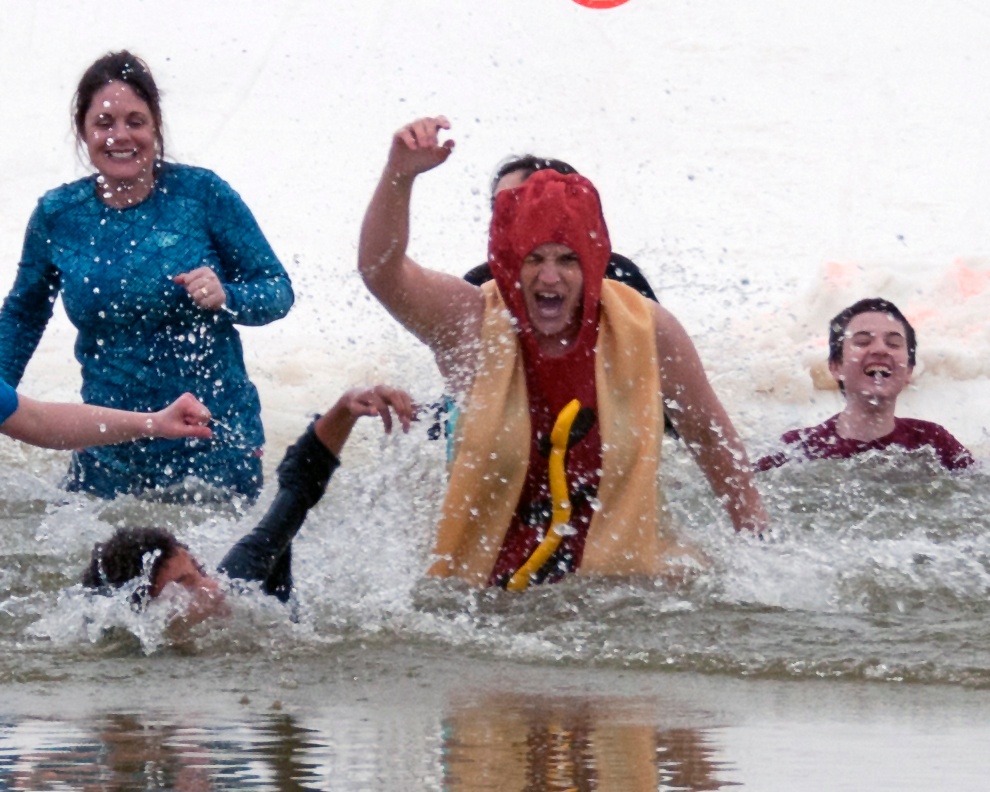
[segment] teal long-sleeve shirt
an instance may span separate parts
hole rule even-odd
[[[159,410],[183,392],[190,391],[207,405],[217,420],[213,441],[147,441],[87,451],[126,477],[126,467],[135,465],[134,450],[139,447],[146,469],[148,486],[167,485],[199,472],[189,460],[255,454],[265,443],[257,391],[247,376],[237,325],[263,325],[285,316],[295,300],[289,278],[245,203],[228,184],[209,170],[172,163],[160,163],[153,192],[140,204],[120,210],[105,205],[97,196],[95,175],[50,191],[42,197],[29,223],[15,283],[0,311],[0,376],[16,388],[52,314],[55,300],[61,294],[68,317],[78,331],[74,352],[82,370],[82,399],[87,403],[141,411]],[[201,310],[172,278],[201,266],[213,268],[224,288],[227,304],[222,311]],[[135,489],[123,480],[112,494]]]

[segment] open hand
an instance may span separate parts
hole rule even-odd
[[[314,430],[321,443],[334,454],[339,455],[356,421],[362,416],[379,416],[382,420],[386,432],[390,434],[393,424],[393,411],[401,424],[404,432],[408,432],[415,413],[415,407],[409,394],[402,390],[384,385],[378,385],[371,387],[361,387],[352,389],[341,395],[335,404],[314,423]]]
[[[404,432],[408,432],[414,416],[415,409],[410,395],[406,391],[380,384],[369,388],[355,388],[342,395],[339,401],[353,417],[357,417],[378,415],[382,419],[386,433],[390,433],[393,425],[392,410],[400,422]]]
[[[439,139],[439,130],[450,130],[450,122],[443,116],[418,119],[404,126],[394,134],[388,160],[388,172],[397,177],[412,177],[436,167],[446,161],[455,146],[454,141],[449,139],[441,143]]]

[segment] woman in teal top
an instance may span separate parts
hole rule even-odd
[[[227,492],[255,498],[263,485],[260,459],[264,438],[257,391],[247,376],[237,325],[264,325],[285,315],[294,301],[290,280],[246,205],[228,184],[208,170],[163,161],[164,146],[159,95],[148,67],[127,51],[105,55],[88,69],[77,89],[74,118],[77,135],[98,173],[43,195],[30,220],[15,284],[0,310],[0,377],[17,386],[49,320],[60,292],[68,316],[78,331],[75,354],[82,367],[82,396],[85,403],[149,412],[158,410],[189,390],[209,408],[215,420],[212,440],[145,440],[113,447],[84,449],[74,453],[67,488],[110,498],[122,493],[182,493],[176,486],[191,476]]]

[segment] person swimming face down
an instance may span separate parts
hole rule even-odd
[[[188,625],[197,623],[212,615],[226,615],[227,607],[219,582],[208,574],[186,545],[178,541],[172,533],[162,528],[118,528],[107,541],[98,543],[93,548],[89,565],[84,571],[81,581],[84,587],[109,595],[132,581],[138,581],[132,597],[134,607],[143,608],[160,597],[184,591],[189,601],[183,621]]]
[[[501,190],[496,196],[490,234],[489,259],[494,278],[509,309],[518,322],[523,343],[545,357],[560,357],[576,346],[593,346],[597,333],[597,322],[601,285],[610,252],[610,243],[597,192],[588,180],[576,174],[563,175],[551,170],[536,172],[519,187]]]

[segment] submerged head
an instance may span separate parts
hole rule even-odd
[[[551,158],[538,157],[530,154],[511,157],[500,164],[492,180],[490,192],[493,210],[495,203],[495,195],[505,189],[512,189],[519,186],[535,173],[542,170],[551,170],[566,175],[579,173],[574,167],[564,161]]]
[[[892,303],[881,298],[870,298],[859,301],[843,310],[831,320],[829,330],[829,369],[843,393],[867,396],[871,398],[887,397],[895,399],[909,383],[916,360],[917,341],[914,329],[898,308]]]
[[[545,354],[562,353],[586,328],[591,337],[596,334],[601,285],[611,250],[598,193],[588,180],[576,174],[566,175],[547,169],[534,174],[516,189],[502,191],[497,194],[492,219],[489,244],[489,263],[500,292],[510,311],[519,322],[524,337],[533,337]]]
[[[96,61],[84,73],[77,87],[73,102],[73,121],[78,142],[84,145],[94,167],[111,182],[133,181],[151,173],[155,161],[164,157],[163,125],[159,90],[146,63],[128,51],[110,52]]]
[[[184,544],[178,541],[172,533],[163,528],[119,528],[109,539],[94,546],[89,564],[82,576],[82,582],[85,587],[109,594],[137,578],[145,581],[135,593],[135,604],[143,605],[159,597],[170,583],[183,588],[197,599],[220,599],[218,582],[210,577]]]

